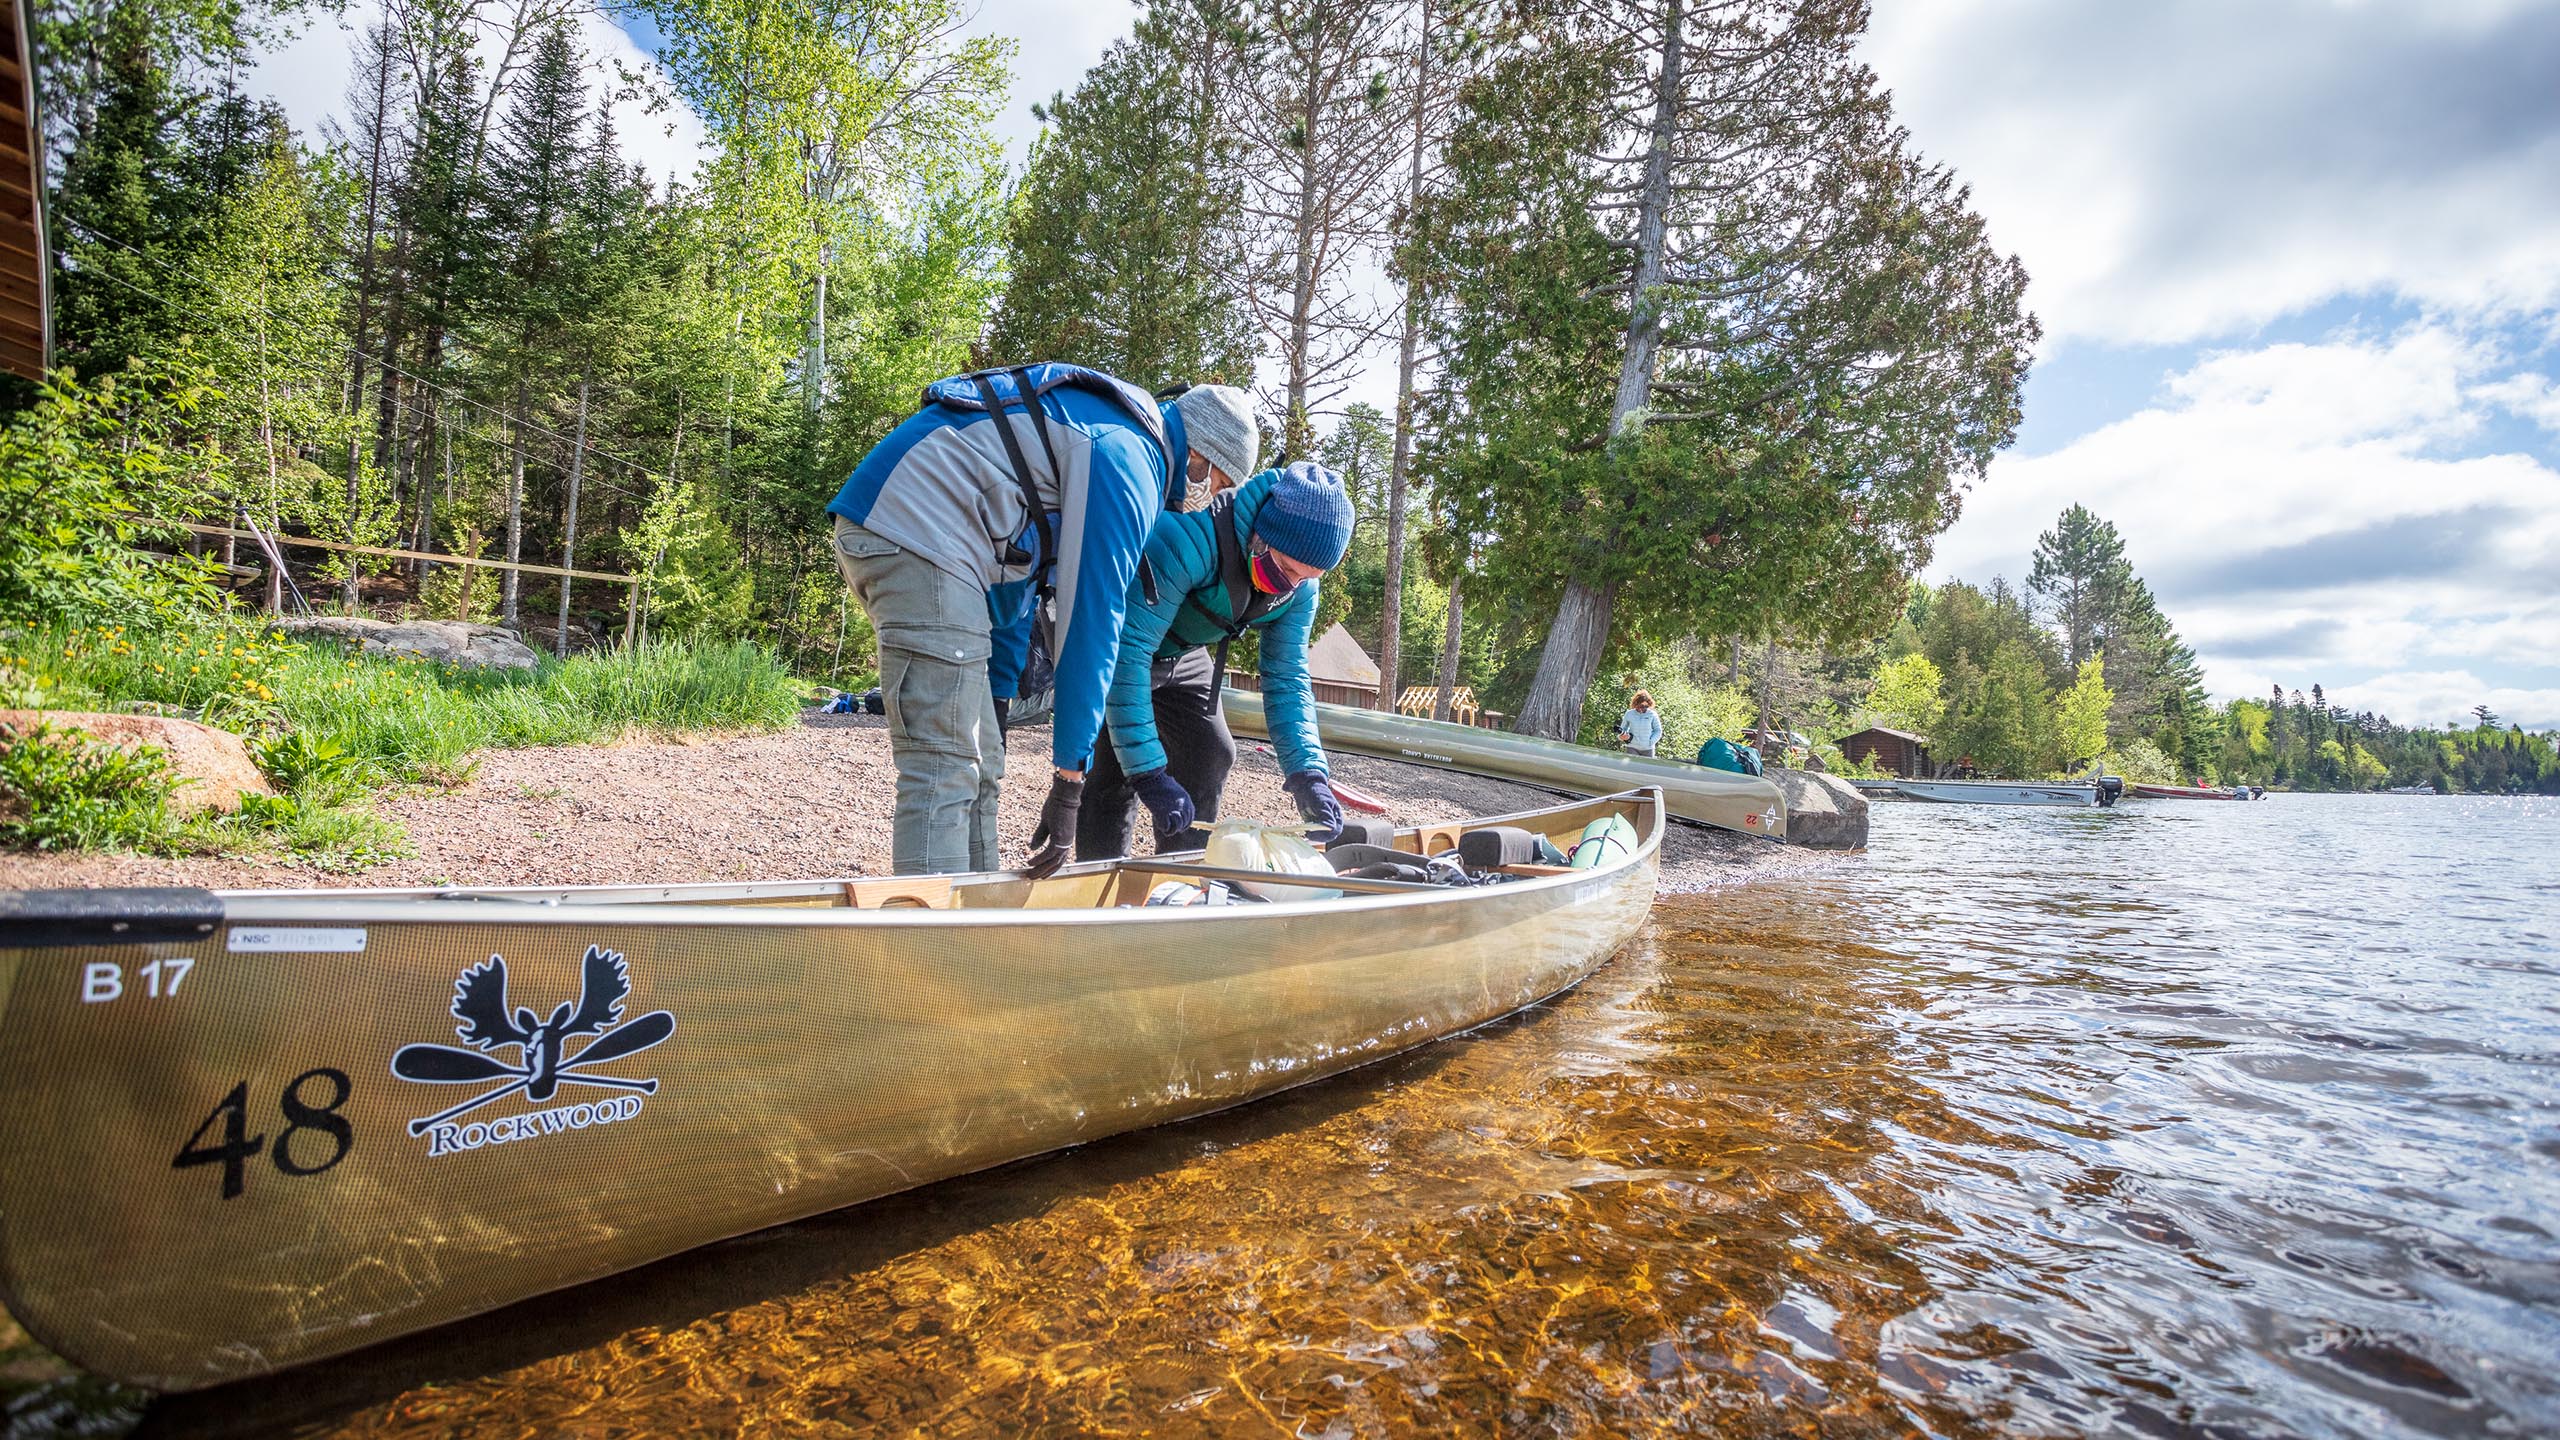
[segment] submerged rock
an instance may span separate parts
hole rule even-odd
[[[513,630],[496,626],[440,620],[387,621],[357,617],[314,616],[278,620],[275,625],[285,635],[322,636],[355,643],[363,652],[413,656],[466,669],[532,670],[540,658]]]
[[[182,782],[169,800],[170,811],[183,815],[202,811],[237,812],[244,794],[272,796],[275,792],[249,756],[240,736],[189,720],[158,716],[60,711],[0,710],[0,737],[15,738],[40,726],[84,734],[97,742],[130,751],[146,745],[159,747]]]

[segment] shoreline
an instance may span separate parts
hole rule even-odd
[[[453,788],[405,787],[378,797],[374,812],[404,828],[411,853],[349,873],[282,856],[150,856],[130,853],[0,854],[0,888],[195,886],[220,889],[687,883],[888,874],[894,783],[885,718],[809,710],[788,730],[767,734],[480,751],[472,780]],[[1402,762],[1334,753],[1328,760],[1346,782],[1378,798],[1398,824],[1437,823],[1538,808],[1559,802],[1548,790]],[[1802,873],[1842,857],[1677,823],[1665,833],[1661,890],[1678,894]],[[1025,853],[1047,785],[1047,728],[1027,726],[1008,766],[999,818],[1003,857],[1014,862]],[[1278,824],[1296,818],[1268,745],[1242,737],[1221,814]]]

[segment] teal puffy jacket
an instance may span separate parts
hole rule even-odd
[[[1219,574],[1218,546],[1209,512],[1165,513],[1155,520],[1145,552],[1145,569],[1155,579],[1154,600],[1147,599],[1144,575],[1129,589],[1117,663],[1106,707],[1108,731],[1125,773],[1136,777],[1166,766],[1152,708],[1152,663],[1223,639],[1226,617],[1236,613]],[[1285,773],[1330,773],[1317,734],[1306,655],[1320,584],[1310,579],[1252,622],[1260,640],[1260,670],[1266,721]],[[1267,470],[1237,489],[1230,511],[1239,542],[1249,547],[1253,523],[1277,476]]]

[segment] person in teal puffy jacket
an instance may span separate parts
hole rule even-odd
[[[1118,659],[1105,709],[1109,745],[1098,748],[1078,822],[1077,859],[1109,859],[1129,852],[1134,803],[1148,809],[1160,850],[1216,815],[1236,753],[1218,695],[1225,644],[1249,630],[1258,633],[1265,719],[1293,798],[1320,841],[1339,833],[1342,818],[1318,735],[1306,656],[1322,574],[1341,562],[1355,519],[1341,476],[1323,466],[1301,461],[1220,494],[1205,511],[1163,514],[1156,522],[1126,604]]]

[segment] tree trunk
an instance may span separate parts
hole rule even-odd
[[[421,513],[418,537],[414,548],[422,554],[434,554],[436,540],[435,527],[436,504],[439,488],[449,496],[452,468],[452,442],[449,422],[440,417],[441,465],[441,486],[421,486]],[[413,561],[413,576],[422,591],[429,569],[429,561]]]
[[[1303,138],[1300,151],[1289,339],[1285,358],[1288,409],[1284,419],[1284,444],[1290,456],[1305,456],[1314,450],[1314,432],[1308,404],[1312,320],[1316,283],[1314,258],[1318,178],[1319,127],[1322,122],[1321,65],[1310,63],[1300,116]]]
[[[507,497],[506,518],[507,560],[512,564],[521,561],[522,503],[524,487],[524,449],[523,430],[527,398],[524,386],[520,381],[512,421],[512,476]],[[500,624],[515,629],[521,624],[519,604],[520,572],[509,569],[503,572]]]
[[[1444,638],[1437,673],[1437,693],[1433,709],[1433,718],[1444,722],[1451,719],[1458,673],[1462,627],[1462,597],[1463,573],[1452,574],[1449,588]]]
[[[1760,742],[1765,754],[1772,734],[1772,692],[1776,668],[1777,644],[1774,632],[1767,638],[1759,689],[1758,726]]]
[[[1742,638],[1738,635],[1729,637],[1728,686],[1739,686],[1742,658]]]
[[[1399,353],[1397,400],[1389,488],[1379,667],[1383,708],[1392,712],[1400,692],[1402,574],[1404,567],[1418,344],[1424,310],[1424,281],[1416,274],[1408,278]],[[1417,37],[1407,213],[1417,210],[1423,195],[1431,77],[1433,4],[1423,0]]]
[[[828,287],[827,248],[822,242],[809,330],[803,354],[804,407],[808,416],[814,419],[821,409],[825,364],[827,291]]]
[[[561,569],[573,571],[580,486],[586,442],[589,397],[593,366],[591,360],[582,375],[579,393],[577,424],[566,495]],[[569,651],[569,626],[573,585],[573,578],[565,573],[561,578],[555,653],[565,659]]]
[[[346,485],[346,540],[351,545],[358,543],[359,470],[351,463]],[[358,605],[357,557],[351,552],[345,556],[346,576],[342,586],[342,608],[352,617]],[[262,418],[261,431],[266,444],[272,492],[275,467],[271,426]],[[353,441],[351,437],[351,462],[353,457]],[[265,387],[262,376],[262,395]]]
[[[1662,282],[1673,154],[1683,73],[1683,0],[1671,0],[1664,22],[1655,113],[1649,138],[1637,223],[1635,267],[1630,295],[1628,336],[1612,410],[1610,441],[1624,441],[1641,429],[1661,336],[1659,308],[1654,293]],[[1546,640],[1538,669],[1517,727],[1522,732],[1570,742],[1578,736],[1584,698],[1605,649],[1616,581],[1595,589],[1578,579],[1569,581]]]
[[[1605,650],[1617,582],[1610,582],[1596,589],[1577,579],[1568,583],[1541,654],[1539,665],[1515,728],[1522,733],[1569,741],[1579,736],[1585,696]]]

